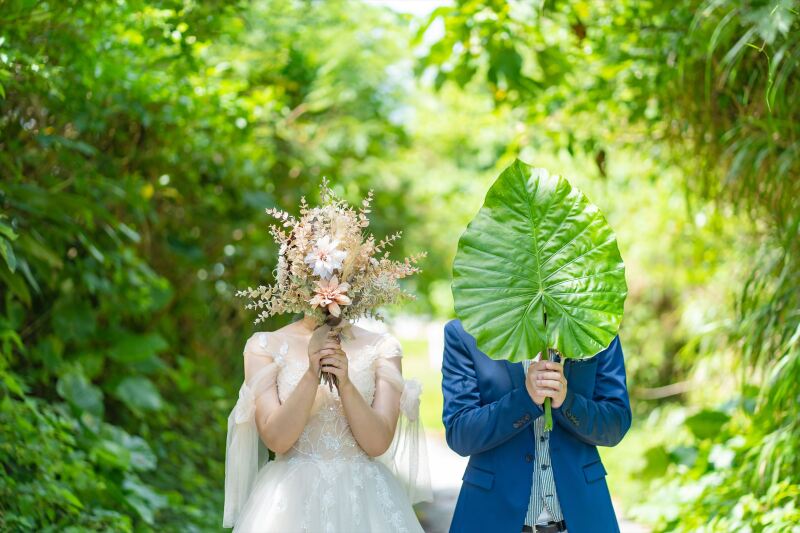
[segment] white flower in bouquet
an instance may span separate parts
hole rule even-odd
[[[330,278],[334,271],[341,268],[347,252],[337,249],[340,243],[339,240],[333,239],[328,235],[318,239],[314,248],[305,258],[305,263],[313,268],[313,275],[319,276],[325,279]]]

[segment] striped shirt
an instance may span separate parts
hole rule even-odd
[[[559,503],[550,459],[549,442],[549,432],[544,431],[544,415],[536,418],[534,422],[535,455],[531,494],[527,513],[525,519],[525,525],[532,526],[546,524],[550,521],[562,521],[563,517]],[[532,360],[524,360],[523,369],[526,375]]]

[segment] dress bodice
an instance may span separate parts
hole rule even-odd
[[[309,419],[301,435],[286,456],[326,460],[347,459],[366,456],[352,435],[337,389],[330,390],[327,385],[321,384],[318,388]],[[347,355],[350,380],[369,404],[373,403],[376,387],[376,363],[379,357],[397,357],[401,355],[399,343],[390,335],[373,333],[356,327],[345,329],[342,336],[342,347]],[[271,357],[278,367],[276,379],[278,396],[281,402],[285,402],[309,367],[307,349],[310,336],[306,334],[284,333],[256,333],[260,356]]]

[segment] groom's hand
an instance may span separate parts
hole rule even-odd
[[[567,390],[567,381],[563,373],[563,364],[552,361],[535,361],[529,366],[526,378],[526,388],[534,403],[541,406],[547,397],[551,398],[553,408],[559,408],[563,403],[565,399]]]

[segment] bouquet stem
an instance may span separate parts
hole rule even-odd
[[[336,339],[340,340],[340,336],[342,319],[337,317],[328,316],[323,323],[315,330],[309,343],[309,348],[310,352],[319,349],[328,337],[328,331],[336,331]],[[327,385],[331,393],[334,387],[338,387],[338,378],[333,374],[320,370],[318,375],[319,379],[319,383]]]
[[[320,371],[320,384],[324,383],[328,385],[329,390],[332,392],[335,386],[338,388],[338,378],[334,375],[330,373],[326,372]]]

